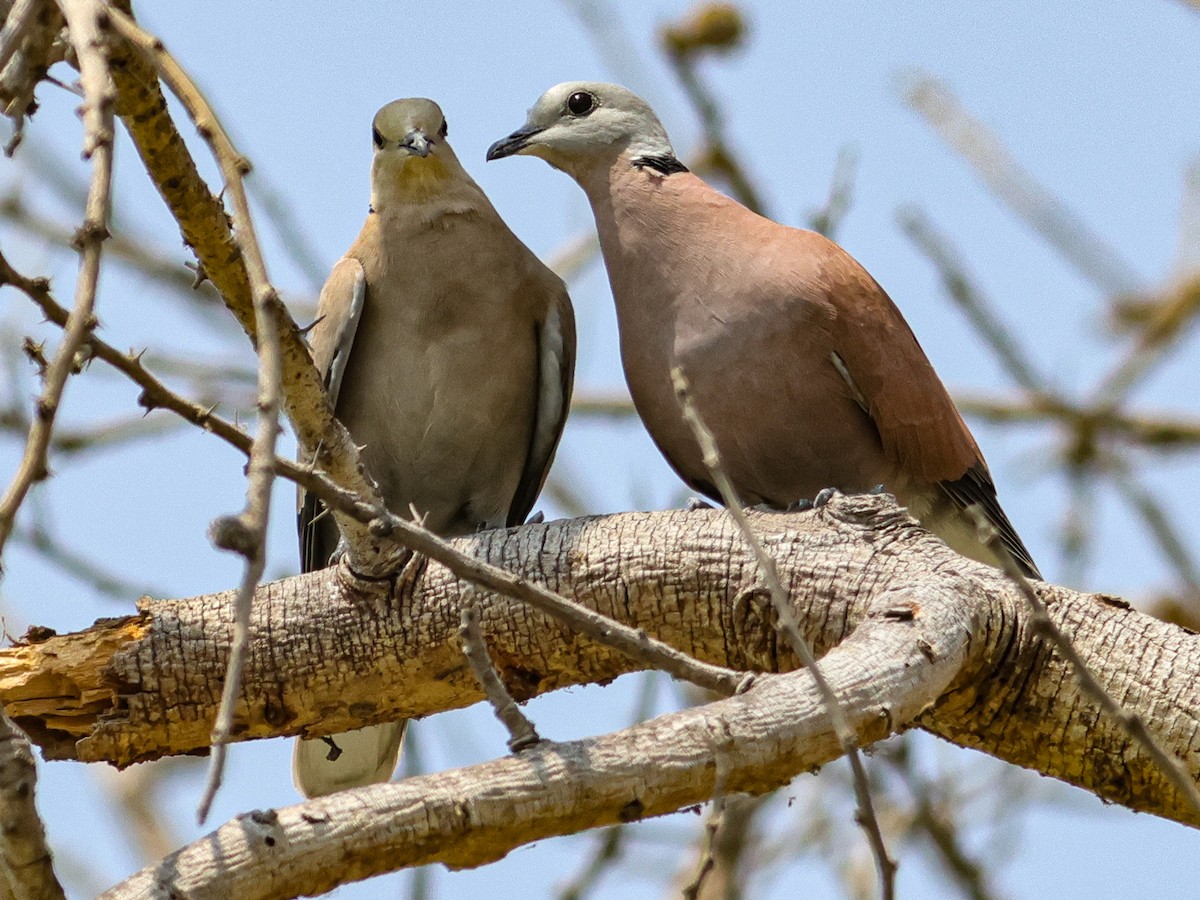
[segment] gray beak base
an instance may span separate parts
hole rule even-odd
[[[486,160],[491,161],[511,156],[518,153],[528,145],[531,139],[539,133],[542,129],[524,127],[497,141],[490,146],[486,155]]]
[[[414,155],[424,158],[428,156],[430,151],[430,142],[427,136],[421,130],[413,130],[406,135],[404,139],[400,142],[400,147],[406,149]]]

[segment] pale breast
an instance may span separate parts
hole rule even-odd
[[[338,413],[363,449],[364,460],[379,483],[390,509],[405,515],[413,505],[432,529],[444,534],[471,532],[481,526],[503,524],[518,486],[529,448],[537,398],[536,319],[521,295],[524,268],[512,254],[486,250],[466,257],[452,250],[463,245],[462,235],[451,232],[418,237],[367,273],[368,297],[338,402]]]

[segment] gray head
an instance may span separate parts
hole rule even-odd
[[[620,85],[589,82],[566,82],[551,88],[540,97],[529,112],[524,126],[491,146],[487,154],[488,161],[518,154],[539,156],[556,167],[570,170],[609,162],[623,153],[633,159],[675,159],[675,155],[663,126],[649,105],[640,97]]]

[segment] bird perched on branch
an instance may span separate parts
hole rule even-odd
[[[787,227],[764,218],[710,187],[680,163],[661,123],[645,101],[619,85],[579,82],[554,86],[536,101],[524,126],[491,146],[488,160],[521,154],[539,157],[576,179],[590,200],[617,309],[622,361],[634,404],[654,441],[680,476],[695,490],[719,499],[674,392],[670,370],[678,364],[691,385],[692,402],[713,433],[726,471],[744,502],[786,508],[831,487],[858,493],[884,484],[927,527],[961,553],[996,565],[997,559],[978,539],[966,507],[977,506],[998,530],[1005,546],[1028,575],[1039,576],[1035,564],[997,501],[994,485],[980,450],[900,312],[882,288],[845,250],[817,233]]]
[[[565,285],[511,232],[447,143],[447,123],[439,106],[428,99],[404,99],[385,105],[374,117],[370,210],[359,237],[335,266],[322,291],[309,343],[337,415],[362,449],[362,458],[390,510],[404,516],[413,510],[431,530],[445,537],[524,523],[539,493],[556,450],[569,406],[575,349],[574,317]],[[292,770],[297,787],[309,797],[389,779],[399,755],[405,723],[397,722],[296,743]],[[302,494],[299,518],[302,568],[307,572],[328,565],[340,539],[335,522],[315,497]]]

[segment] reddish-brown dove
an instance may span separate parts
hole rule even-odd
[[[524,126],[488,149],[488,160],[519,154],[538,156],[578,181],[590,200],[617,309],[622,361],[634,404],[654,441],[680,476],[696,491],[718,498],[694,437],[683,417],[672,385],[671,368],[681,366],[699,415],[713,431],[724,466],[744,502],[786,508],[831,487],[861,493],[883,484],[924,524],[959,552],[994,565],[998,560],[979,540],[965,508],[976,504],[999,531],[1005,545],[1028,575],[1038,576],[1037,568],[997,501],[994,485],[978,446],[897,307],[871,276],[842,248],[817,233],[787,227],[764,218],[710,187],[680,163],[658,118],[644,100],[619,85],[578,82],[551,87],[534,105]]]
[[[524,523],[541,489],[561,434],[571,394],[575,341],[573,313],[564,284],[511,232],[446,142],[447,126],[439,105],[427,99],[405,99],[386,104],[374,118],[371,206],[360,236],[334,268],[320,295],[317,320],[309,336],[315,364],[323,374],[336,414],[351,433],[390,510],[407,517],[413,509],[427,527],[445,537]],[[399,722],[296,743],[292,772],[298,788],[309,797],[390,779],[399,754],[405,723]],[[314,497],[302,495],[299,519],[302,567],[306,572],[328,565],[339,541],[336,525]]]

